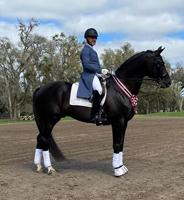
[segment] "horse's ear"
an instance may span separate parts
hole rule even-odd
[[[164,47],[163,49],[161,45],[155,52],[155,53],[158,57],[165,48]]]

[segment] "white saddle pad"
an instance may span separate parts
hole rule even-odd
[[[74,83],[72,85],[70,96],[70,105],[77,106],[91,107],[90,108],[92,107],[92,103],[90,102],[89,101],[89,100],[81,98],[79,98],[78,99],[77,94],[79,83],[78,82]],[[107,93],[106,86],[105,89],[105,93],[104,97],[101,102],[100,105],[103,106],[103,103],[104,105],[106,99]]]
[[[72,86],[70,96],[70,105],[78,106],[91,107],[92,107],[92,103],[85,99],[81,98],[77,98],[77,94],[79,83],[77,82],[75,83],[73,83]]]

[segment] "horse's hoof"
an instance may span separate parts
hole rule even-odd
[[[36,172],[39,173],[43,172],[43,169],[41,165],[39,164],[37,164],[37,168]]]
[[[43,168],[39,169],[38,170],[37,168],[36,173],[40,173],[44,172]]]
[[[128,172],[128,168],[124,165],[122,167],[124,170],[126,174]]]
[[[48,175],[55,176],[56,174],[56,173],[55,169],[51,166],[52,167],[48,167]]]
[[[115,177],[119,177],[124,175],[128,172],[128,168],[127,170],[126,166],[122,165],[124,166],[122,166],[118,168],[114,169],[114,175]]]
[[[56,176],[56,171],[54,170],[50,170],[49,172],[48,170],[48,175],[55,176]]]

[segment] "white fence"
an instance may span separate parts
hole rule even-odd
[[[20,119],[22,121],[33,120],[34,119],[34,115],[30,115],[32,116],[21,116]]]

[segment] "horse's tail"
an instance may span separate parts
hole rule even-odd
[[[61,161],[65,160],[65,156],[64,156],[59,148],[56,143],[51,133],[50,141],[50,145],[49,150],[51,154],[56,161]]]
[[[37,93],[40,88],[39,86],[34,92],[33,95],[33,111],[34,117],[38,127],[38,128],[40,132],[40,128],[41,126],[39,120],[37,116],[37,112],[35,106],[36,93]]]

